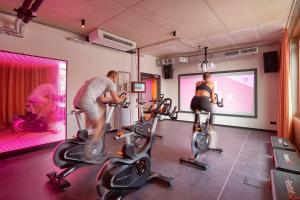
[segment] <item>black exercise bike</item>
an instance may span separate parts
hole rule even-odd
[[[100,164],[104,162],[107,157],[104,152],[104,143],[105,135],[109,132],[110,126],[110,120],[114,110],[117,106],[121,106],[124,108],[128,108],[129,104],[126,100],[118,104],[109,103],[110,109],[106,118],[105,125],[105,129],[104,134],[102,139],[103,143],[103,148],[99,149],[97,145],[93,147],[88,148],[90,140],[89,139],[88,130],[83,128],[81,117],[80,115],[83,111],[76,109],[71,112],[71,113],[75,114],[76,119],[79,129],[77,135],[74,139],[68,139],[58,144],[54,151],[53,157],[53,161],[56,166],[64,170],[58,174],[54,171],[47,174],[50,183],[62,190],[70,186],[70,183],[65,179],[69,174],[82,167],[91,165],[96,164]],[[119,96],[125,95],[127,93],[123,93]]]
[[[203,170],[207,170],[207,165],[209,164],[198,161],[201,155],[208,151],[212,151],[217,152],[222,154],[223,150],[219,148],[210,148],[209,145],[211,141],[213,138],[211,137],[208,129],[209,125],[210,112],[207,113],[207,117],[205,123],[201,123],[200,116],[201,111],[194,112],[196,113],[194,114],[199,116],[196,118],[198,119],[197,123],[196,130],[193,135],[191,143],[191,147],[194,158],[185,158],[181,157],[178,161],[182,164],[187,164],[198,168]],[[223,107],[223,97],[220,101],[217,94],[215,94],[217,100],[216,105],[219,107]]]
[[[122,157],[111,157],[104,163],[99,171],[97,178],[97,190],[100,197],[105,200],[120,199],[129,193],[143,186],[153,180],[157,180],[170,187],[174,182],[174,177],[167,177],[152,171],[151,166],[151,149],[156,137],[155,131],[160,114],[174,117],[175,113],[170,113],[170,110],[172,103],[171,99],[167,98],[162,101],[156,108],[152,110],[153,122],[151,127],[147,128],[147,131],[138,131],[139,125],[133,127],[133,131],[127,131],[125,130],[123,135],[115,137],[116,140],[121,139],[125,139],[125,142],[122,148]],[[132,140],[131,136],[138,134],[147,140],[145,142],[141,148],[137,149]]]

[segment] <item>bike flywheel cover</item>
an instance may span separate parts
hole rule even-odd
[[[206,151],[207,151],[209,143],[208,145],[208,139],[207,134],[206,134],[203,132],[195,132],[193,136],[191,145],[192,151],[194,155],[195,156],[199,154],[204,153]]]
[[[103,155],[103,150],[104,146],[103,145],[103,140],[99,140],[99,142],[95,143],[93,143],[91,142],[85,145],[84,146],[84,155],[88,158],[93,159],[97,159],[102,153]]]

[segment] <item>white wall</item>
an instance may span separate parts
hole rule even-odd
[[[25,26],[25,38],[20,38],[4,34],[0,34],[0,50],[46,57],[60,59],[68,61],[67,72],[67,107],[69,112],[73,109],[72,100],[76,92],[85,80],[98,75],[101,76],[106,75],[107,71],[112,69],[117,70],[131,72],[133,79],[136,79],[135,75],[136,61],[136,55],[122,52],[99,46],[79,43],[67,40],[66,37],[76,37],[76,34],[40,24],[31,22]],[[143,72],[152,72],[155,68],[155,58],[147,56],[141,57],[141,67]],[[72,137],[77,132],[77,127],[74,118],[69,115],[68,114],[67,121],[68,138]],[[0,26],[6,25],[4,26],[13,25],[14,17],[6,14],[0,13]],[[137,120],[134,115],[131,120]],[[133,104],[131,109],[135,109]]]
[[[215,71],[224,71],[244,69],[257,68],[257,101],[258,118],[244,118],[240,117],[220,116],[215,116],[215,124],[229,125],[231,126],[246,127],[271,130],[276,130],[276,125],[271,125],[269,121],[276,121],[277,117],[278,93],[278,85],[279,73],[264,73],[263,64],[263,52],[273,51],[279,49],[279,45],[275,44],[261,47],[259,47],[259,54],[231,59],[223,60],[217,62]],[[174,66],[174,78],[169,80],[163,79],[163,92],[169,97],[173,99],[175,105],[178,105],[178,74],[197,73],[199,72],[195,71],[195,66],[190,64],[191,65],[178,65]],[[178,120],[193,121],[193,114],[187,113],[179,113]]]

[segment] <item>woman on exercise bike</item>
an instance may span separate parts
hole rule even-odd
[[[209,131],[211,132],[215,132],[212,128],[213,120],[213,116],[211,102],[214,103],[216,102],[215,95],[215,86],[214,82],[210,80],[211,76],[212,75],[208,72],[204,72],[206,73],[203,73],[203,81],[198,81],[196,84],[195,96],[193,98],[191,102],[190,107],[194,112],[203,110],[207,112],[210,112],[209,127]],[[195,115],[195,121],[193,128],[193,132],[195,132],[197,127],[198,117],[198,115]]]

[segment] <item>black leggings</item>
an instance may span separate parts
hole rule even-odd
[[[212,124],[213,124],[213,114],[211,104],[209,98],[210,97],[204,96],[194,96],[191,102],[190,107],[195,113],[196,110],[200,111],[204,110],[204,111],[212,113],[210,115],[209,123]],[[195,122],[198,122],[198,115],[195,115]]]

